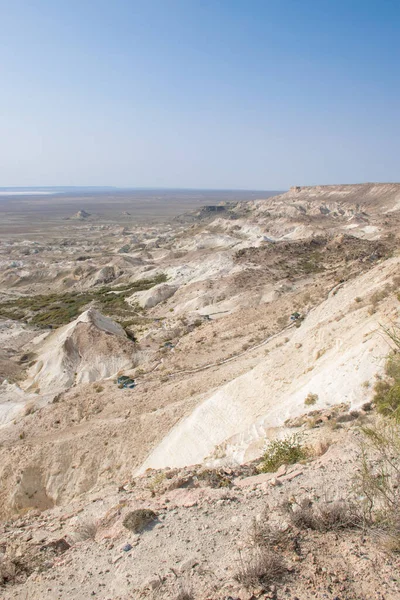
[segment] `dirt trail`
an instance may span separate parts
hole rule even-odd
[[[197,373],[208,369],[226,364],[239,358],[263,346],[272,340],[278,337],[283,333],[295,327],[295,323],[293,322],[279,331],[266,338],[262,341],[238,353],[233,356],[223,360],[201,366],[194,369],[177,371],[169,375],[170,378],[181,375]],[[317,309],[320,304],[321,304],[331,297],[335,292],[343,287],[344,283],[340,283],[334,285],[328,292],[325,299],[321,301],[319,305],[312,307],[308,313],[304,315],[304,320],[313,311]],[[162,363],[161,361],[152,371],[156,370]]]

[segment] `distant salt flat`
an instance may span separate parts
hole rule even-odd
[[[0,191],[0,196],[17,196],[36,195],[53,195],[58,194],[61,192],[49,191],[28,190],[26,191]]]

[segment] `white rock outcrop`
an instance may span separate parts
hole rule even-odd
[[[137,302],[142,308],[152,308],[162,302],[173,296],[178,289],[178,286],[173,285],[164,283],[162,283],[155,286],[148,290],[140,292],[137,292],[131,296],[128,300],[128,302],[133,303]]]
[[[42,391],[64,389],[78,383],[87,383],[110,377],[119,371],[132,365],[134,347],[121,326],[91,307],[79,316],[76,320],[50,333],[35,349],[37,360],[28,372],[28,377],[24,384],[24,388],[28,391],[38,388]]]

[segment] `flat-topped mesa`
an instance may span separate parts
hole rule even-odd
[[[226,210],[226,206],[224,205],[205,205],[207,206],[202,207],[201,211],[205,213],[214,212],[222,212]]]
[[[365,183],[359,184],[303,186],[293,186],[285,193],[275,196],[244,203],[239,206],[240,210],[245,210],[247,218],[256,217],[260,226],[260,218],[269,219],[266,234],[276,239],[286,234],[299,238],[319,233],[321,229],[343,227],[354,229],[353,233],[357,233],[357,223],[362,227],[369,226],[358,234],[362,236],[379,236],[381,231],[388,227],[396,228],[396,220],[400,215],[400,183]]]
[[[292,186],[289,191],[280,198],[290,197],[294,195],[301,196],[301,200],[320,201],[332,201],[363,205],[381,210],[396,210],[400,208],[400,183],[363,183],[359,184],[328,185],[306,186]]]

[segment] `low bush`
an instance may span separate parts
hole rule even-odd
[[[400,328],[396,326],[390,329],[384,329],[394,348],[387,360],[385,367],[385,378],[379,378],[374,387],[374,401],[378,412],[382,415],[378,420],[367,426],[361,428],[363,436],[360,446],[360,465],[355,480],[355,487],[362,500],[361,504],[363,511],[364,521],[370,525],[385,548],[396,552],[400,551],[400,353]]]
[[[383,329],[396,348],[391,352],[386,362],[385,369],[385,377],[377,381],[374,387],[374,396],[373,400],[379,413],[385,416],[393,418],[398,421],[400,420],[400,330],[397,326],[390,329]]]
[[[165,472],[158,472],[152,479],[148,485],[149,488],[151,492],[152,496],[154,496],[158,493],[160,493],[163,489],[163,485],[165,484],[166,476]]]
[[[362,500],[362,504],[366,521],[373,525],[377,526],[388,533],[399,535],[400,527],[400,426],[392,420],[383,419],[373,426],[366,426],[361,429],[364,435],[361,445],[360,460],[361,464],[356,479],[356,487]]]
[[[317,529],[316,525],[314,512],[312,508],[312,502],[309,498],[305,498],[299,504],[298,502],[295,506],[289,502],[286,506],[287,510],[289,512],[291,523],[300,529]]]
[[[280,440],[274,440],[269,443],[265,451],[261,462],[258,468],[260,472],[275,472],[281,466],[296,463],[306,459],[310,454],[309,449],[302,444],[299,436],[296,434]]]
[[[227,476],[224,472],[217,469],[206,469],[197,473],[197,478],[208,486],[212,488],[219,488],[230,487],[232,484],[231,478]]]
[[[337,423],[344,423],[353,421],[357,419],[360,415],[357,411],[352,411],[349,413],[345,413],[339,414],[336,418]]]
[[[314,393],[309,392],[304,401],[304,404],[307,406],[315,405],[318,400],[318,395]]]
[[[157,514],[149,509],[138,509],[128,513],[124,518],[123,523],[124,527],[131,531],[135,533],[140,533],[154,521],[157,519]]]
[[[400,380],[392,383],[389,381],[385,380],[383,381],[379,381],[375,384],[374,389],[375,392],[374,399],[377,409],[380,414],[394,418],[399,421],[400,417]]]

